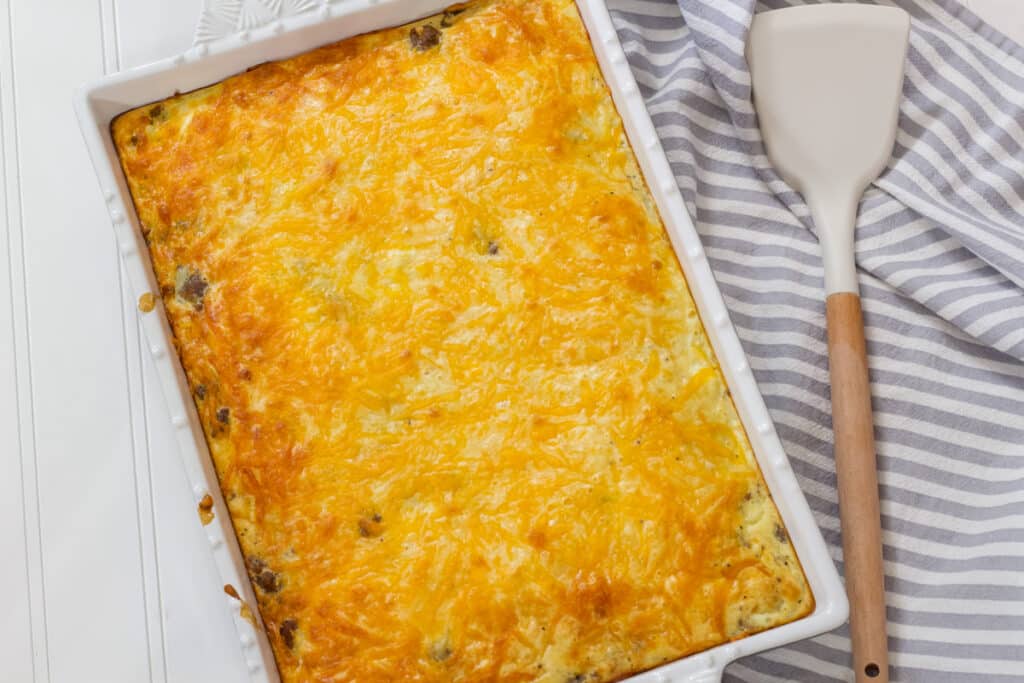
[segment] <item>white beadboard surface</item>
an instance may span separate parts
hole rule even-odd
[[[0,552],[0,584],[6,588],[0,619],[0,681],[137,683],[152,681],[240,683],[246,679],[240,648],[183,472],[148,357],[141,356],[135,303],[124,298],[112,230],[70,106],[74,86],[103,74],[183,51],[190,44],[201,0],[112,0],[76,1],[0,0],[0,255]]]
[[[0,682],[231,683],[246,679],[240,648],[181,466],[149,360],[140,352],[136,305],[126,297],[106,211],[83,147],[70,105],[72,87],[103,74],[181,52],[190,45],[202,0],[0,0],[0,558],[0,581],[6,596],[0,614]],[[967,0],[967,5],[1009,35],[1024,43],[1024,0]]]

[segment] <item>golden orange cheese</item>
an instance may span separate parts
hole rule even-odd
[[[812,596],[753,457],[669,241],[650,198],[572,0],[483,0],[407,26],[348,39],[122,115],[112,129],[182,360],[284,682],[422,681],[574,683],[608,681],[801,617],[812,609]]]

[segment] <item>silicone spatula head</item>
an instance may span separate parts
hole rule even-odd
[[[881,173],[891,155],[895,139],[909,28],[909,15],[899,8],[851,4],[827,4],[795,7],[761,13],[754,18],[748,41],[747,55],[752,77],[753,96],[767,153],[775,169],[808,203],[823,250],[827,293],[857,290],[852,250],[857,205],[865,187]]]

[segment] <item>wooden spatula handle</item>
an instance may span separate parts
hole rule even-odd
[[[842,292],[828,295],[826,305],[836,464],[845,570],[845,581],[851,609],[850,627],[852,642],[854,672],[858,683],[887,683],[889,679],[878,485],[869,379],[860,296],[853,293]]]

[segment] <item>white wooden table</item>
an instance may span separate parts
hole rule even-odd
[[[0,584],[5,594],[0,614],[0,680],[18,683],[33,681],[125,683],[164,681],[233,683],[246,680],[244,661],[173,441],[168,418],[148,360],[141,355],[135,305],[124,296],[112,231],[70,107],[72,87],[103,74],[180,52],[188,47],[202,0],[114,0],[78,1],[0,0],[0,554]],[[1024,40],[1024,4],[1018,0],[967,0],[970,6],[1018,40]]]

